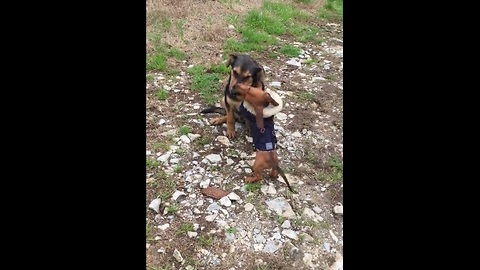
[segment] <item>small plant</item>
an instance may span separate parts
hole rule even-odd
[[[167,212],[170,213],[174,213],[178,211],[179,209],[179,205],[175,203],[176,204],[172,204],[168,206],[167,207]]]
[[[295,47],[291,45],[284,45],[280,50],[281,53],[287,56],[292,57],[298,57],[300,54],[301,49],[297,47]]]
[[[181,173],[183,170],[183,166],[181,165],[177,165],[179,164],[175,165],[174,169],[173,167],[174,172],[179,173]]]
[[[150,169],[154,169],[158,167],[160,162],[155,159],[150,158],[146,158],[146,167]]]
[[[209,143],[210,142],[210,138],[203,136],[197,139],[197,143],[203,146]]]
[[[147,74],[146,77],[146,81],[149,82],[153,82],[154,78],[153,74]]]
[[[238,232],[238,229],[235,227],[230,227],[224,231],[228,232],[226,233],[229,233],[234,234]]]
[[[161,88],[157,90],[155,94],[156,96],[159,100],[166,100],[168,98],[169,92],[162,88]]]
[[[164,151],[166,151],[170,149],[170,145],[166,142],[162,141],[159,141],[155,142],[153,146],[154,150],[158,150],[160,149]]]
[[[303,62],[307,65],[312,65],[314,61],[314,60],[310,58],[306,60]]]
[[[278,216],[277,218],[277,222],[280,224],[283,224],[286,220],[286,218],[282,216]]]
[[[183,223],[180,227],[180,228],[177,232],[177,234],[180,234],[185,233],[185,234],[189,232],[193,232],[195,231],[194,226],[192,223]]]
[[[159,198],[163,201],[168,200],[166,199],[170,198],[171,194],[170,192],[165,191],[163,192],[159,195]]]
[[[302,92],[298,94],[298,96],[300,99],[307,100],[314,100],[315,98],[315,94],[314,94],[310,92]]]
[[[178,49],[174,48],[169,50],[168,55],[169,56],[173,57],[179,60],[185,60],[186,58],[185,53],[182,51]]]
[[[298,236],[300,241],[303,242],[305,241],[306,235],[305,234],[301,234]]]
[[[151,233],[152,235],[153,225],[148,221],[147,220],[146,227],[146,240],[148,241],[152,241],[153,239]]]
[[[199,236],[198,240],[201,245],[204,246],[212,246],[215,240],[216,240],[215,236],[211,235],[210,235],[207,237]]]
[[[161,54],[156,54],[147,58],[147,64],[146,68],[147,70],[166,71],[167,69],[167,59],[165,55]]]
[[[186,134],[190,133],[190,127],[184,125],[180,127],[179,130],[181,135],[188,135]]]
[[[245,190],[249,192],[256,192],[260,190],[261,186],[261,184],[257,182],[253,183],[247,183],[245,186]]]

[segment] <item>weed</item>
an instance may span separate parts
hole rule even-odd
[[[168,142],[162,141],[158,141],[153,144],[153,146],[154,150],[158,150],[160,149],[164,151],[168,151],[170,149],[170,145],[171,141],[170,143]]]
[[[150,169],[154,169],[158,167],[160,163],[160,162],[155,159],[150,158],[146,158],[146,167]]]
[[[188,135],[186,134],[190,133],[190,127],[184,125],[180,127],[179,130],[181,135]]]
[[[213,73],[228,74],[229,74],[230,70],[226,65],[222,64],[217,64],[219,65],[214,64],[212,65],[211,65],[208,71]]]
[[[161,88],[157,90],[155,94],[158,99],[161,100],[166,100],[168,97],[169,92],[162,88]]]
[[[312,0],[293,0],[296,2],[307,4],[310,4],[314,1]]]
[[[282,216],[278,216],[277,218],[277,222],[280,224],[283,224],[285,222],[286,218]]]
[[[152,241],[153,239],[151,234],[152,234],[153,227],[153,223],[152,225],[149,221],[147,221],[146,226],[146,240],[148,241]]]
[[[171,192],[165,191],[163,191],[159,196],[159,198],[163,201],[168,200],[166,199],[170,198],[171,194]]]
[[[170,213],[174,213],[178,211],[179,209],[179,205],[175,203],[173,204],[172,204],[168,206],[167,207],[167,212]]]
[[[202,97],[207,105],[210,106],[214,105],[218,98],[218,89],[220,86],[220,81],[223,76],[219,73],[208,73],[205,68],[206,67],[200,66],[195,66],[187,70],[192,75],[192,79],[191,88],[193,91],[200,92],[201,97]]]
[[[174,48],[173,48],[169,50],[168,55],[169,56],[173,57],[179,60],[185,60],[186,58],[185,53],[182,51],[178,49]]]
[[[215,240],[216,240],[215,236],[211,235],[209,235],[208,238],[201,236],[198,237],[198,239],[199,243],[203,246],[212,246]]]
[[[343,166],[342,161],[337,158],[331,158],[328,163],[328,166],[326,172],[322,172],[316,177],[321,180],[326,180],[335,183],[340,182],[343,177]]]
[[[166,56],[160,53],[156,53],[158,54],[154,54],[153,56],[147,57],[147,63],[146,68],[147,70],[156,71],[162,71],[162,72],[167,70],[167,67]]]
[[[287,56],[292,57],[298,57],[300,55],[301,49],[297,47],[290,45],[284,45],[280,50],[281,53]]]
[[[177,165],[179,164],[175,165],[174,169],[173,167],[174,172],[179,173],[181,173],[183,170],[183,166],[181,165]]]
[[[304,64],[309,65],[309,66],[313,64],[314,60],[310,58],[310,59],[305,60],[304,63]]]
[[[209,143],[211,140],[211,138],[204,136],[201,137],[197,139],[197,143],[203,146],[207,144],[209,144]]]
[[[315,94],[310,92],[302,92],[298,94],[298,97],[303,100],[314,100],[315,98]]]
[[[185,234],[189,232],[193,232],[195,231],[194,226],[192,223],[183,223],[180,227],[178,231],[177,230],[177,234],[180,234],[185,233]]]
[[[238,232],[238,229],[235,227],[230,227],[224,231],[228,232],[226,233],[229,233],[234,234]]]
[[[298,236],[300,241],[303,242],[304,242],[304,241],[306,237],[306,235],[305,234],[301,234]]]
[[[152,74],[147,74],[146,77],[146,81],[149,82],[153,82],[154,80],[154,75]]]
[[[247,183],[245,186],[245,190],[249,192],[256,192],[260,190],[261,186],[261,184],[257,182],[253,182],[255,183]]]

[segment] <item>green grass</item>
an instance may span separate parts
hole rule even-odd
[[[298,57],[300,55],[301,49],[297,47],[290,45],[286,45],[280,48],[280,52],[285,55],[291,57]]]
[[[183,126],[179,127],[179,131],[181,135],[187,135],[191,131],[189,126],[181,125]]]
[[[167,207],[167,212],[170,213],[174,213],[178,211],[179,209],[179,205],[175,203],[176,204],[172,204],[168,206]]]
[[[224,230],[228,233],[234,234],[238,232],[238,229],[235,227],[229,227],[229,228]]]
[[[343,18],[343,0],[326,0],[326,1],[323,8],[318,11],[318,16],[321,18],[331,19],[336,18]]]
[[[314,1],[312,0],[293,0],[296,2],[307,4],[310,4]]]
[[[179,164],[175,165],[173,169],[175,171],[173,172],[180,173],[183,171],[183,166],[181,165],[177,165]]]
[[[170,93],[166,90],[162,88],[160,88],[156,91],[155,95],[159,100],[163,100],[162,101],[167,99],[169,94]]]
[[[153,239],[152,234],[154,226],[154,225],[148,221],[147,220],[146,227],[146,240],[148,241],[152,241]]]
[[[153,82],[154,81],[154,77],[153,74],[147,74],[146,77],[146,81],[149,82]]]
[[[237,30],[242,36],[242,40],[227,39],[224,44],[224,49],[225,53],[238,52],[248,52],[264,50],[268,45],[276,45],[280,41],[275,37],[288,35],[293,37],[300,42],[305,42],[318,40],[318,34],[320,30],[314,26],[305,24],[312,16],[296,8],[291,4],[274,1],[264,1],[261,8],[250,10],[245,16],[231,16],[227,17],[227,21],[235,26]],[[287,48],[283,53],[289,56],[293,56],[297,52]],[[305,3],[309,3],[312,1],[301,1]]]
[[[343,179],[343,164],[341,160],[337,158],[331,158],[328,163],[327,169],[323,172],[320,173],[317,177],[317,178],[321,180],[325,180],[333,183],[337,183]]]
[[[310,101],[315,99],[315,94],[310,92],[302,92],[297,94],[297,97],[303,100],[308,100]]]
[[[146,167],[150,169],[154,169],[158,167],[160,163],[160,162],[155,159],[150,158],[146,158]]]
[[[178,231],[177,230],[177,234],[183,234],[183,233],[187,234],[189,232],[193,232],[195,231],[194,226],[192,223],[183,223],[180,227]]]
[[[261,188],[261,184],[257,182],[253,183],[247,183],[245,186],[245,190],[249,192],[256,192],[260,190]]]
[[[199,235],[198,240],[200,244],[200,245],[205,246],[212,246],[214,242],[216,239],[216,237],[212,235],[210,235],[207,237],[200,236]]]
[[[174,48],[173,48],[168,51],[168,56],[173,57],[179,60],[185,60],[186,58],[186,56],[184,52],[178,49]]]
[[[214,105],[218,101],[220,91],[219,91],[221,84],[221,80],[227,70],[218,66],[213,65],[208,69],[200,65],[198,65],[188,69],[188,73],[191,74],[192,78],[191,89],[196,92],[199,92],[201,97],[208,106]]]

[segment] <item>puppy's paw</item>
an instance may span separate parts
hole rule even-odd
[[[278,178],[278,171],[274,169],[272,169],[269,173],[269,175],[270,177],[276,179],[274,178]]]
[[[230,140],[231,139],[235,138],[236,134],[235,130],[229,130],[227,129],[227,136]]]

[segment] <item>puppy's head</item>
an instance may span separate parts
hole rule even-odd
[[[252,105],[255,111],[256,124],[259,129],[264,129],[264,122],[263,109],[271,103],[274,107],[280,105],[272,98],[270,94],[264,91],[260,88],[250,86],[243,84],[238,84],[233,88],[237,90],[236,93],[240,94],[244,99],[246,101]]]
[[[253,58],[248,55],[244,54],[231,54],[227,62],[227,66],[231,67],[230,76],[229,91],[234,94],[236,91],[235,86],[238,84],[244,84],[250,86],[262,88],[262,84],[264,80],[265,76],[265,72],[262,66],[259,65]]]

